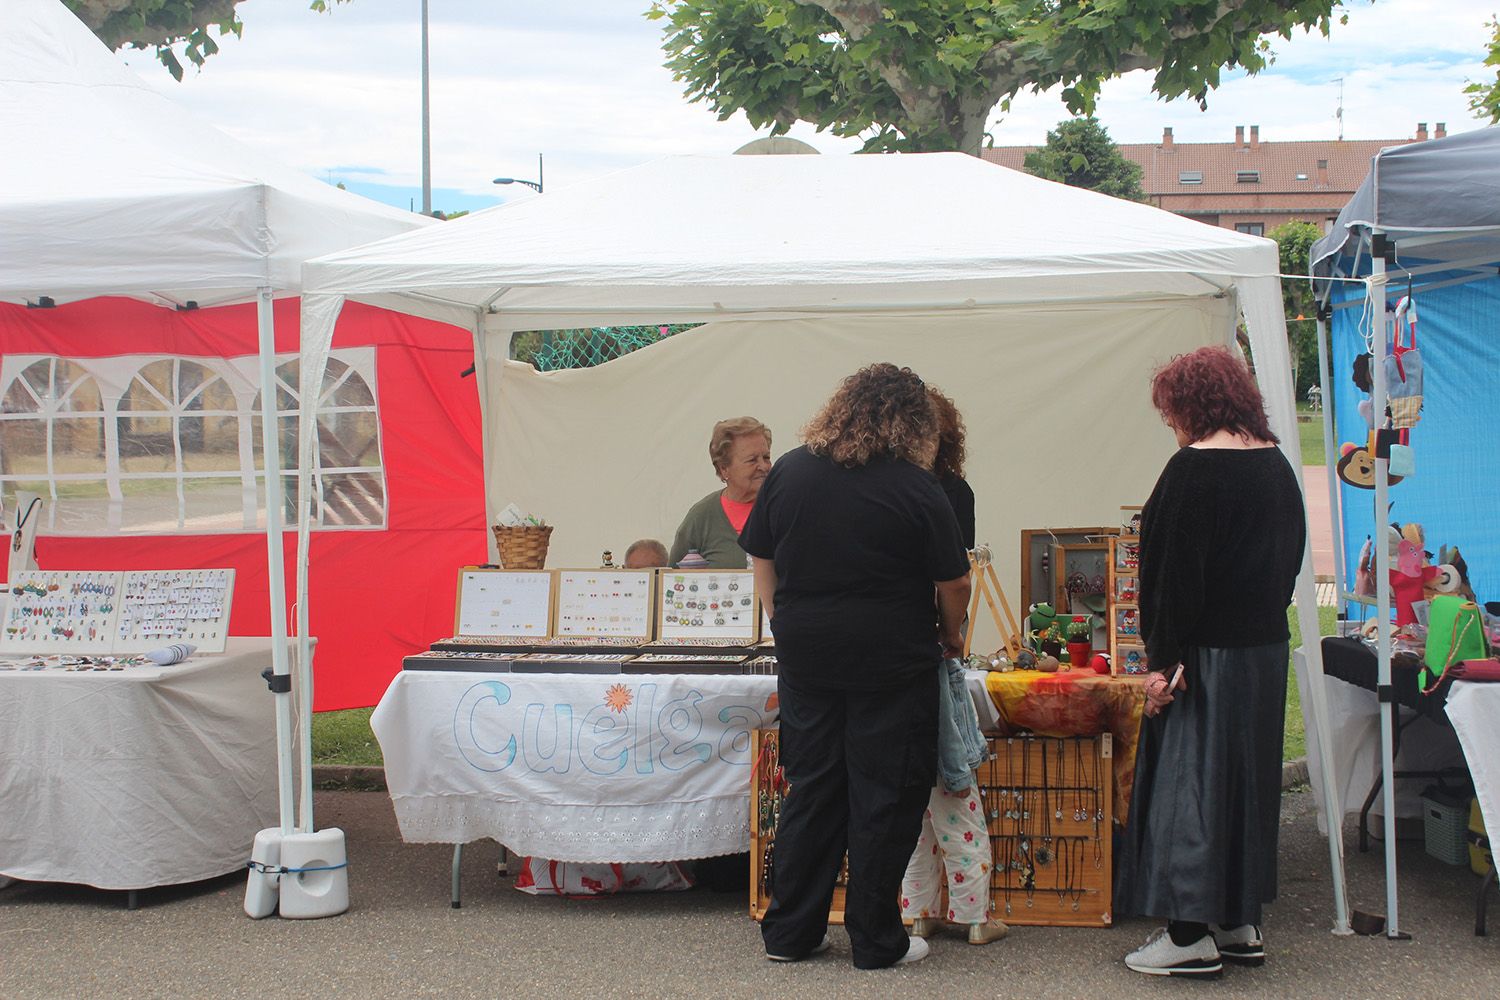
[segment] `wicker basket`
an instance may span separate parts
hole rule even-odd
[[[491,527],[495,536],[500,563],[505,569],[544,569],[552,526],[523,526],[515,527],[495,525]]]

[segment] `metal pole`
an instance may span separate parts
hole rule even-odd
[[[543,153],[538,153],[538,181],[537,188],[538,194],[543,193],[544,186],[543,165]]]
[[[268,286],[258,290],[257,302],[263,457],[266,491],[266,521],[272,669],[273,675],[287,683],[287,691],[274,693],[277,747],[279,808],[281,833],[290,834],[295,826],[293,789],[292,698],[289,682],[290,667],[287,644],[282,507],[284,501],[278,428],[273,307],[272,291]]]
[[[432,216],[431,180],[430,127],[429,72],[429,27],[428,0],[421,0],[421,161],[422,183],[422,214]]]
[[[1375,464],[1375,520],[1374,549],[1376,557],[1377,621],[1377,685],[1381,730],[1381,760],[1383,792],[1387,918],[1387,938],[1401,937],[1398,916],[1396,806],[1394,782],[1394,732],[1391,651],[1391,563],[1387,528],[1389,484],[1388,459],[1372,456]],[[1388,398],[1384,364],[1386,354],[1385,331],[1385,311],[1386,265],[1382,254],[1373,252],[1367,299],[1372,309],[1372,413],[1377,430],[1383,422]],[[1372,229],[1372,238],[1379,239],[1382,234]]]
[[[1320,393],[1323,425],[1325,474],[1329,496],[1333,551],[1336,608],[1343,612],[1346,580],[1342,513],[1340,503],[1340,494],[1336,472],[1338,448],[1335,432],[1330,356],[1332,342],[1327,340],[1331,324],[1324,320],[1321,305],[1315,328],[1317,337]]]

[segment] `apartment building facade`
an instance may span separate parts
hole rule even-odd
[[[1282,223],[1296,219],[1312,222],[1327,229],[1369,172],[1371,158],[1383,148],[1446,136],[1446,123],[1438,122],[1430,137],[1426,123],[1418,123],[1414,137],[1374,140],[1262,141],[1259,126],[1237,126],[1233,142],[1175,143],[1171,126],[1164,129],[1160,143],[1119,143],[1120,153],[1142,167],[1142,185],[1152,205],[1212,225],[1255,235],[1265,235]],[[1020,171],[1032,146],[1008,146],[983,150],[983,158]]]

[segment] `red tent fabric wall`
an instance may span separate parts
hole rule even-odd
[[[405,656],[452,632],[457,567],[483,562],[486,555],[480,416],[474,379],[458,376],[473,360],[472,335],[464,330],[349,302],[340,317],[334,348],[373,345],[377,352],[378,399],[387,505],[387,530],[319,530],[311,535],[311,630],[318,639],[315,657],[316,710],[375,705]],[[0,354],[40,354],[79,359],[144,354],[190,357],[236,357],[257,353],[254,304],[179,312],[127,299],[102,298],[39,310],[0,303]],[[42,536],[37,543],[38,564],[45,569],[123,569],[233,567],[237,572],[230,631],[237,636],[270,634],[265,535],[247,532],[203,535]],[[299,340],[299,302],[290,298],[275,303],[277,352],[295,353]],[[294,530],[285,534],[287,594],[294,594]]]

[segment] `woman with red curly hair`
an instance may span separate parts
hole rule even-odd
[[[1305,549],[1305,514],[1296,478],[1268,425],[1262,398],[1244,361],[1226,348],[1201,348],[1162,367],[1152,379],[1152,401],[1179,441],[1143,511],[1139,571],[1142,634],[1150,667],[1132,805],[1117,867],[1116,912],[1165,918],[1169,923],[1125,959],[1129,969],[1153,975],[1218,976],[1224,961],[1252,966],[1264,963],[1260,910],[1275,897],[1281,766],[1289,635],[1286,612]]]

